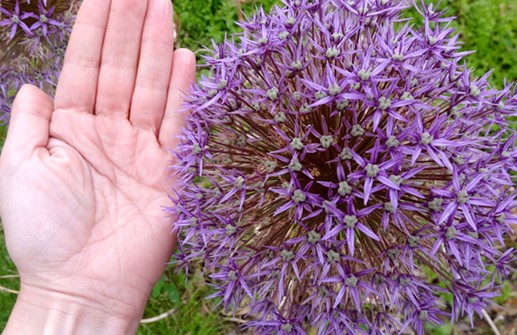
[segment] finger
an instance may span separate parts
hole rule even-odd
[[[55,109],[64,109],[75,108],[81,111],[93,112],[100,66],[101,52],[110,9],[111,0],[84,0],[77,17],[70,39],[67,49],[56,93],[55,104]]]
[[[184,124],[185,112],[182,107],[184,99],[189,90],[191,85],[195,79],[195,68],[196,60],[194,55],[190,50],[184,49],[179,49],[174,52],[173,66],[166,109],[162,122],[159,135],[159,141],[166,149],[172,149],[176,146],[179,133]]]
[[[148,129],[156,133],[163,117],[166,105],[168,88],[170,80],[173,56],[172,2],[169,0],[149,0],[149,5],[144,26],[138,70],[131,108],[130,119],[134,125],[141,128]]]
[[[12,160],[16,157],[25,158],[30,157],[37,148],[46,148],[49,138],[49,126],[51,117],[54,107],[51,98],[37,87],[30,85],[24,85],[19,91],[13,104],[8,132],[2,154]]]
[[[127,117],[135,84],[135,80],[138,63],[142,33],[148,0],[112,0],[108,24],[102,54],[102,59],[98,84],[95,111],[96,115],[113,115]]]

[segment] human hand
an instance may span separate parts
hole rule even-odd
[[[187,91],[195,75],[195,58],[189,50],[173,50],[172,9],[171,0],[84,0],[71,36],[54,102],[34,86],[23,86],[14,103],[7,139],[0,160],[0,213],[3,221],[8,251],[20,274],[21,286],[19,298],[6,330],[22,335],[25,328],[19,328],[23,313],[35,320],[35,312],[54,311],[54,316],[76,311],[75,327],[98,323],[98,329],[108,332],[107,323],[120,325],[108,333],[130,333],[135,331],[152,287],[159,278],[171,254],[174,242],[170,220],[161,209],[169,203],[167,194],[172,182],[166,170],[172,161],[168,149],[173,147],[181,125],[180,108],[183,92]],[[69,331],[79,335],[79,329]]]

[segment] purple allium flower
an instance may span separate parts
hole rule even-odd
[[[58,21],[54,19],[52,19],[52,15],[56,8],[53,6],[47,9],[45,0],[45,5],[42,0],[38,3],[38,7],[39,13],[28,13],[28,17],[34,18],[36,20],[30,27],[31,31],[40,28],[42,31],[42,35],[46,36],[48,33],[49,27],[59,27],[64,26],[64,23]]]
[[[306,334],[312,327],[319,334],[392,334],[408,327],[423,335],[425,323],[441,324],[444,314],[454,319],[480,313],[498,289],[498,282],[512,271],[506,266],[516,253],[504,250],[504,238],[517,221],[511,210],[516,206],[512,175],[517,169],[514,145],[517,134],[508,127],[507,117],[517,115],[517,92],[512,84],[498,92],[486,82],[488,75],[475,79],[463,61],[457,34],[448,26],[451,21],[423,4],[418,7],[423,19],[423,29],[417,30],[401,17],[404,3],[394,0],[284,0],[284,8],[275,8],[269,16],[262,11],[247,22],[239,23],[245,31],[238,40],[227,40],[205,58],[212,72],[195,86],[188,106],[191,111],[178,153],[177,172],[182,186],[175,198],[176,229],[181,234],[178,261],[185,267],[200,260],[225,308],[233,310],[248,305],[251,311],[249,325],[262,334]],[[452,311],[447,309],[439,294],[453,293]],[[445,288],[431,284],[425,273],[434,272]]]
[[[3,48],[0,58],[0,122],[6,122],[12,103],[12,97],[22,84],[29,83],[36,85],[53,95],[63,60],[65,47],[78,6],[81,1],[47,0],[5,0],[0,2],[0,44]]]
[[[0,7],[0,12],[4,18],[3,20],[0,20],[0,27],[4,27],[7,26],[9,30],[9,39],[13,39],[16,33],[18,28],[20,28],[28,35],[32,35],[32,31],[24,21],[28,16],[30,14],[20,12],[20,5],[19,0],[14,0],[14,8],[12,12],[9,11],[4,8]]]

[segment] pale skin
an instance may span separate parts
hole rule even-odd
[[[162,210],[171,203],[167,195],[175,184],[167,169],[173,161],[169,150],[175,147],[185,114],[181,112],[183,99],[195,76],[195,56],[188,50],[173,50],[172,7],[171,0],[84,0],[71,37],[54,101],[36,87],[24,86],[16,96],[6,142],[0,157],[0,213],[4,227],[8,251],[19,272],[21,281],[20,293],[3,334],[111,334],[135,334],[150,292],[162,273],[173,251],[175,239],[171,231],[172,218]]]

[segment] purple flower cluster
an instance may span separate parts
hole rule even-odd
[[[500,91],[490,87],[486,75],[475,79],[465,64],[456,33],[450,26],[451,19],[421,3],[417,5],[424,27],[417,29],[400,16],[405,6],[400,0],[284,0],[284,8],[275,8],[270,15],[261,11],[248,21],[240,23],[244,31],[239,38],[216,45],[206,61],[212,72],[194,88],[188,107],[191,111],[178,153],[177,171],[181,188],[174,197],[175,228],[180,234],[179,264],[201,263],[224,307],[233,311],[247,306],[249,323],[259,334],[307,334],[310,328],[318,334],[394,334],[407,327],[423,335],[425,323],[440,324],[447,316],[454,320],[479,313],[497,293],[498,283],[513,271],[510,265],[515,253],[504,248],[504,239],[517,221],[512,212],[516,205],[512,175],[517,169],[516,133],[510,129],[506,118],[517,115],[517,90],[511,85]],[[440,297],[444,293],[452,293],[452,306],[446,306]],[[432,284],[425,274],[434,273],[442,285]]]
[[[30,83],[40,87],[49,93],[53,95],[62,63],[66,44],[79,1],[49,0],[2,0],[0,4],[0,45],[2,45],[2,54],[0,54],[0,122],[7,122],[14,94],[24,83]]]

